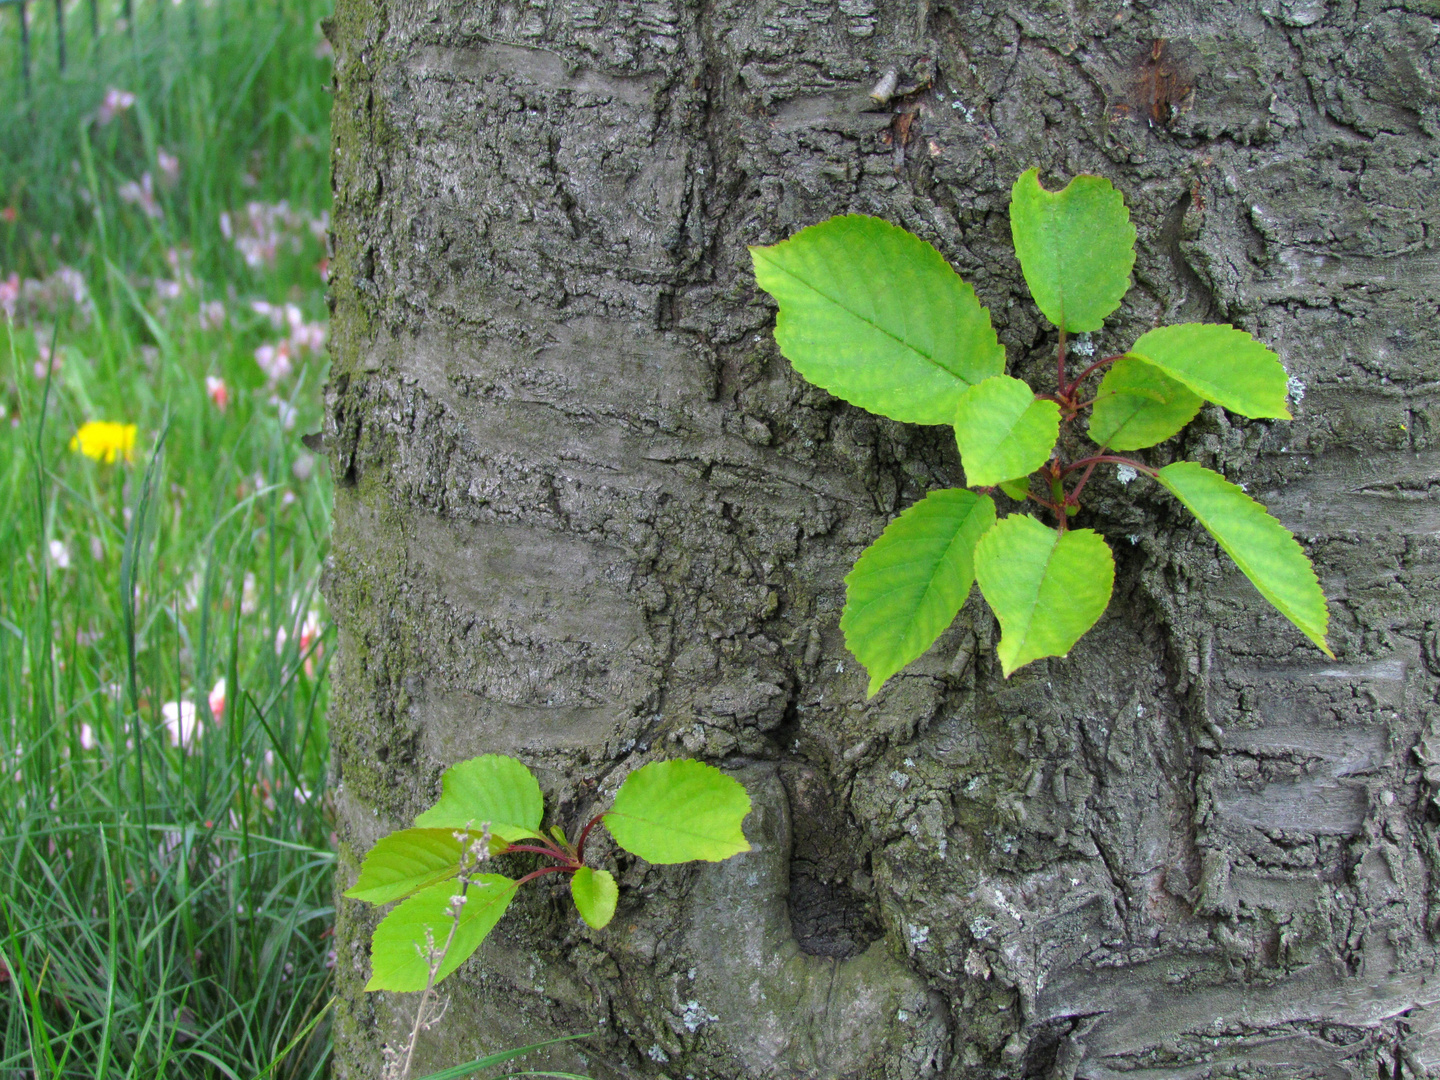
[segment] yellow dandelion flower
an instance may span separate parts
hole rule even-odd
[[[137,433],[137,425],[98,421],[91,421],[82,425],[71,440],[69,446],[72,451],[78,451],[93,459],[113,463],[122,455],[127,462],[134,459],[134,445]]]

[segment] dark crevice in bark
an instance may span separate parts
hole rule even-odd
[[[851,887],[858,874],[868,879],[867,859],[858,842],[862,832],[835,803],[832,782],[816,768],[799,762],[782,764],[779,773],[789,799],[792,828],[789,901],[790,919],[800,949],[807,954],[845,959],[857,955],[881,935],[873,905]]]

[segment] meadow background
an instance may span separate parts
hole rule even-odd
[[[326,674],[334,639],[316,586],[326,551],[331,492],[326,466],[300,439],[319,427],[324,354],[330,52],[319,28],[328,0],[135,0],[129,19],[118,2],[85,3],[65,0],[67,69],[57,69],[55,4],[30,5],[31,70],[27,91],[20,66],[18,6],[0,8],[0,680],[0,1077],[318,1077],[328,1068],[333,838],[327,791]]]

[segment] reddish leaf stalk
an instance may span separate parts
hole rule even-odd
[[[1073,382],[1068,385],[1061,383],[1061,397],[1072,398],[1075,391],[1087,377],[1095,371],[1122,358],[1125,354],[1115,354],[1103,358],[1089,365]]]
[[[578,861],[583,861],[583,854],[585,845],[589,835],[594,827],[601,822],[604,816],[604,812],[594,816],[585,826],[578,840],[576,847],[576,857]]]

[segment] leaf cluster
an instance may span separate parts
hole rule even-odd
[[[1102,177],[1078,175],[1060,192],[1045,190],[1033,168],[1014,184],[1010,209],[1013,243],[1031,297],[1057,332],[1055,389],[1044,393],[1005,373],[1006,354],[976,293],[928,243],[882,220],[862,215],[839,216],[802,230],[778,245],[751,247],[757,283],[779,303],[774,336],[782,352],[805,379],[866,410],[901,422],[952,425],[966,487],[932,491],[890,523],[846,577],[847,600],[841,623],[848,647],[870,674],[869,695],[928,648],[959,612],[975,582],[1002,627],[997,650],[1005,676],[1037,658],[1065,655],[1105,612],[1113,589],[1114,556],[1099,532],[1069,527],[1096,467],[1111,463],[1151,477],[1189,509],[1268,601],[1327,654],[1328,611],[1311,563],[1293,536],[1239,487],[1194,462],[1180,461],[1160,468],[1115,453],[1151,448],[1179,433],[1208,401],[1248,418],[1288,418],[1286,373],[1274,351],[1233,326],[1195,323],[1152,328],[1125,351],[1093,362],[1073,378],[1067,373],[1067,342],[1101,328],[1129,290],[1137,237],[1121,195]],[[1061,433],[1086,412],[1094,452],[1066,461]],[[1053,515],[1053,528],[1027,512],[997,515],[995,490]],[[1087,380],[1103,371],[1098,388],[1086,399]]]
[[[628,774],[609,809],[589,820],[572,844],[558,826],[543,834],[544,799],[534,774],[515,758],[491,754],[456,763],[444,772],[439,802],[416,818],[414,827],[388,834],[366,856],[356,883],[343,895],[375,904],[399,903],[378,925],[371,940],[372,974],[366,990],[423,991],[449,975],[477,949],[505,912],[520,886],[549,873],[571,874],[571,895],[582,918],[591,928],[602,929],[613,918],[620,892],[612,873],[584,864],[585,845],[593,828],[603,823],[619,847],[653,864],[723,860],[750,849],[741,826],[752,805],[743,786],[714,767],[694,760],[654,761]],[[493,856],[523,851],[548,857],[552,863],[517,879],[478,870]]]

